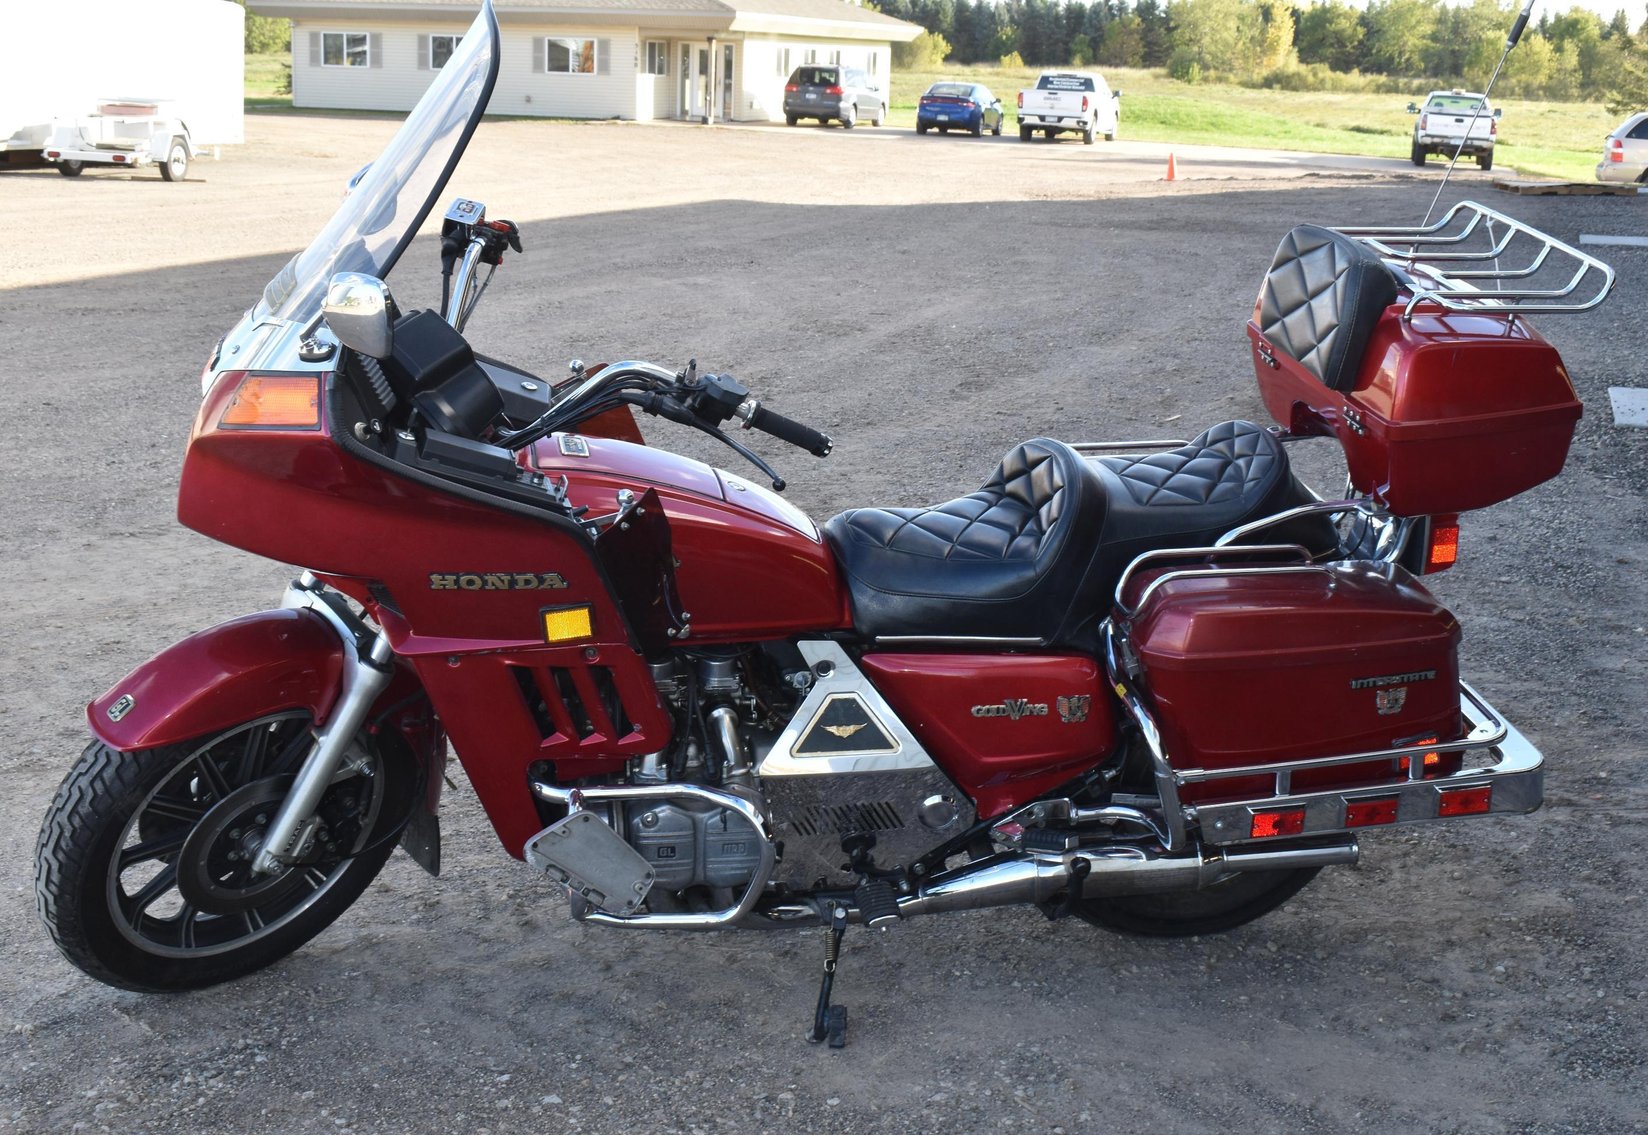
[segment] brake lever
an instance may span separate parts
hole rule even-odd
[[[697,422],[696,428],[723,442],[761,470],[770,479],[773,490],[781,493],[786,487],[786,483],[764,459],[716,427]]]

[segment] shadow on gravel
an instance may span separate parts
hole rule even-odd
[[[820,946],[815,934],[648,936],[571,925],[549,886],[503,854],[460,775],[446,805],[447,875],[431,881],[399,855],[356,908],[306,949],[251,979],[196,995],[155,999],[111,991],[68,969],[36,923],[30,894],[34,831],[79,742],[81,705],[121,672],[191,628],[269,603],[281,571],[177,529],[170,511],[205,354],[285,259],[277,255],[6,292],[0,316],[11,343],[3,451],[9,599],[0,618],[0,713],[8,734],[0,815],[0,1083],[9,1129],[290,1132],[1151,1130],[1628,1131],[1644,1111],[1645,915],[1623,896],[1648,892],[1641,856],[1621,854],[1648,803],[1635,775],[1642,745],[1645,439],[1608,425],[1604,387],[1637,369],[1643,254],[1621,251],[1621,294],[1593,315],[1544,321],[1589,405],[1565,478],[1466,522],[1462,566],[1433,582],[1467,627],[1467,672],[1550,753],[1550,808],[1534,817],[1370,837],[1361,868],[1326,873],[1283,910],[1231,936],[1166,943],[1120,938],[1020,911],[955,916],[849,935],[837,991],[853,1012],[850,1048],[835,1054],[802,1044]],[[1430,194],[1416,185],[1303,185],[1202,195],[909,208],[781,207],[735,201],[535,223],[488,293],[469,335],[483,350],[557,377],[568,359],[648,358],[734,372],[781,412],[828,430],[839,443],[828,462],[765,446],[815,516],[860,503],[919,504],[971,490],[1010,444],[1043,432],[1074,439],[1191,433],[1218,420],[1262,415],[1241,329],[1275,245],[1291,224],[1416,221]],[[1619,199],[1491,200],[1560,237],[1628,228],[1640,215]],[[406,307],[437,296],[436,246],[422,240],[391,278]],[[649,436],[731,468],[738,458],[649,421]]]

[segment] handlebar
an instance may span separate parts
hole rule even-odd
[[[805,450],[819,457],[827,457],[834,446],[831,436],[765,408],[757,400],[750,400],[740,405],[736,415],[743,420],[746,427],[763,431],[774,437]]]

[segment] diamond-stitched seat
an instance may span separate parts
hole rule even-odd
[[[1363,244],[1326,228],[1301,224],[1289,232],[1280,245],[1261,287],[1257,318],[1261,332],[1270,343],[1309,370],[1329,388],[1346,393],[1353,389],[1369,336],[1384,310],[1395,301],[1398,289],[1395,278],[1379,257]]]
[[[1106,458],[1090,463],[1064,443],[1040,437],[1014,448],[979,492],[930,508],[869,508],[847,511],[829,520],[823,530],[845,573],[857,630],[866,637],[955,636],[1029,638],[1050,645],[1090,648],[1120,572],[1135,555],[1152,548],[1206,545],[1232,527],[1307,501],[1311,497],[1291,475],[1284,452],[1273,435],[1250,422],[1229,422],[1213,427],[1182,448],[1138,458]],[[1263,541],[1298,541],[1315,550],[1333,547],[1334,533],[1325,518],[1312,518],[1264,532]]]

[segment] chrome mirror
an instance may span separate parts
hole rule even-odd
[[[394,305],[387,283],[376,277],[358,272],[341,272],[331,276],[323,308],[326,323],[340,343],[352,350],[376,359],[388,358],[392,349],[392,314]]]

